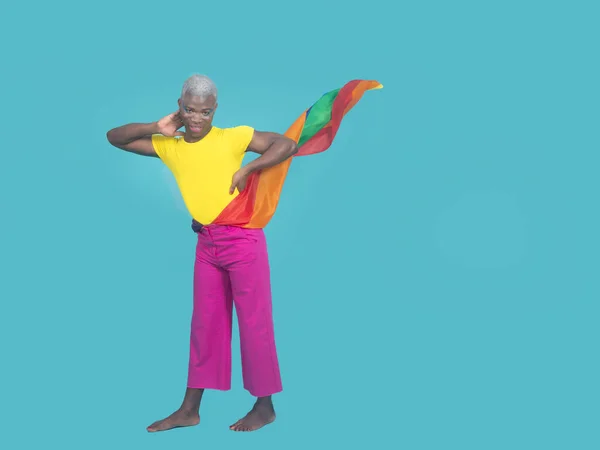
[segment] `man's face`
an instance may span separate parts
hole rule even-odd
[[[186,129],[192,136],[197,137],[205,135],[211,127],[215,111],[217,107],[216,99],[213,97],[208,97],[204,99],[187,94],[178,101],[180,109],[180,115]]]

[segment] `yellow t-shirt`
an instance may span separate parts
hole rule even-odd
[[[229,128],[218,128],[213,126],[207,135],[199,141],[194,143],[187,143],[183,137],[168,137],[158,134],[152,136],[152,143],[157,154],[173,174],[180,190],[182,197],[191,216],[197,221],[205,225],[211,223],[221,212],[239,193],[237,189],[232,196],[229,192],[233,175],[241,166],[245,153],[254,133],[254,129],[247,126],[240,126]]]

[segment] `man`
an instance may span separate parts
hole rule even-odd
[[[173,173],[198,235],[194,272],[194,305],[192,318],[187,389],[181,407],[169,416],[150,425],[146,430],[153,432],[198,424],[200,403],[205,389],[230,390],[232,307],[235,303],[239,326],[244,386],[257,400],[250,412],[229,428],[235,431],[254,431],[274,421],[276,417],[271,396],[283,390],[275,346],[271,304],[270,274],[265,236],[262,229],[212,225],[213,220],[245,187],[251,173],[277,165],[298,152],[295,141],[277,133],[257,131],[248,126],[218,128],[212,124],[217,106],[217,90],[213,82],[205,76],[193,75],[185,81],[178,103],[178,110],[154,123],[124,125],[107,132],[108,141],[115,147],[141,155],[160,158]],[[242,168],[242,161],[247,150],[261,155]],[[177,131],[184,126],[185,132]]]

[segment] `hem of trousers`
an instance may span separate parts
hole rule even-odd
[[[187,383],[187,388],[192,389],[203,389],[210,390],[227,391],[231,390],[231,387],[217,387],[213,385],[204,384],[200,383]]]
[[[261,391],[255,391],[250,389],[246,387],[244,387],[245,390],[255,397],[265,397],[277,394],[283,392],[283,388],[273,389],[275,390]]]

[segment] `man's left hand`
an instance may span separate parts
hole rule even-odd
[[[247,182],[248,177],[250,174],[250,172],[244,168],[241,168],[234,174],[232,180],[232,184],[230,188],[230,196],[235,192],[236,187],[240,193],[245,189]]]

